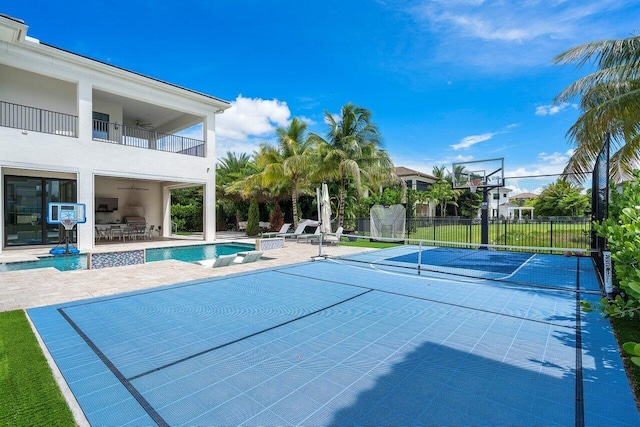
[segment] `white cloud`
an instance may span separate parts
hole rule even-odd
[[[291,114],[287,103],[276,99],[266,100],[259,98],[248,98],[238,95],[237,99],[231,102],[231,107],[216,118],[216,150],[218,156],[228,151],[239,153],[251,153],[259,148],[260,143],[275,139],[275,130],[279,127],[288,126]]]
[[[561,165],[563,168],[569,159],[571,155],[567,152],[563,153],[555,152],[550,154],[545,152],[538,153],[538,158],[547,164],[552,165]]]
[[[540,116],[553,115],[557,114],[568,108],[572,108],[576,109],[578,107],[576,104],[562,103],[560,104],[556,104],[544,105],[536,107],[535,114]]]
[[[634,27],[634,13],[624,13],[628,5],[618,0],[584,0],[573,2],[563,0],[527,1],[486,0],[482,1],[434,0],[396,1],[386,3],[391,7],[398,7],[413,18],[424,34],[423,46],[434,46],[430,56],[430,62],[453,62],[458,67],[465,65],[473,66],[474,71],[489,69],[507,71],[510,67],[548,65],[555,55],[576,45],[598,39],[628,36],[629,29]],[[620,28],[619,33],[611,34],[610,28]]]
[[[455,150],[465,149],[470,147],[478,143],[486,141],[492,138],[497,133],[484,133],[486,134],[474,135],[468,136],[461,139],[459,143],[450,146]]]
[[[277,127],[283,126],[287,126],[291,114],[286,102],[280,101],[276,99],[270,100],[265,100],[258,98],[246,98],[240,95],[235,100],[231,102],[231,107],[222,114],[217,117],[216,130],[218,137],[225,139],[244,141],[252,137],[269,135],[275,131]]]

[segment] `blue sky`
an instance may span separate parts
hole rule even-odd
[[[274,130],[298,116],[307,121],[310,131],[325,134],[324,112],[337,113],[345,103],[352,102],[371,110],[395,165],[431,173],[433,167],[459,161],[505,157],[505,177],[559,173],[572,152],[565,133],[580,113],[574,104],[552,105],[553,98],[566,86],[590,70],[551,64],[554,55],[588,41],[627,37],[636,33],[640,20],[640,1],[608,0],[389,0],[257,1],[221,0],[73,2],[8,0],[0,8],[0,12],[23,19],[30,28],[28,34],[42,42],[231,101],[233,106],[217,120],[217,150],[219,158],[229,151],[252,153],[261,142],[274,141]],[[548,180],[510,179],[505,183],[515,191],[539,191]]]

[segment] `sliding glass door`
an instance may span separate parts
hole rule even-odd
[[[60,242],[64,229],[56,225],[51,225],[46,223],[47,207],[48,202],[76,202],[77,198],[76,184],[75,180],[71,180],[47,178],[18,176],[5,176],[4,203],[5,208],[4,225],[5,247],[14,246],[54,244]]]

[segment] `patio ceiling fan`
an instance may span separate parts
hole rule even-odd
[[[132,122],[131,126],[141,129],[148,130],[153,128],[154,127],[152,123],[148,123],[143,121],[143,120],[138,119],[133,121]]]
[[[148,188],[137,187],[134,185],[129,186],[131,187],[119,187],[116,189],[120,190],[139,191],[148,191]]]

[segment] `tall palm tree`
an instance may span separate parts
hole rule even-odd
[[[567,134],[570,140],[575,144],[576,148],[564,171],[572,181],[581,181],[587,177],[592,168],[595,159],[602,146],[605,134],[610,132],[612,139],[612,152],[616,151],[611,157],[611,178],[618,179],[627,174],[635,167],[639,165],[640,151],[640,36],[634,36],[629,38],[591,42],[571,49],[553,58],[556,64],[565,64],[574,63],[579,67],[593,63],[597,64],[597,70],[579,79],[565,89],[553,101],[560,104],[580,96],[580,105],[582,113],[576,122],[569,130]]]
[[[285,128],[277,128],[277,136],[278,146],[274,147],[269,144],[263,144],[256,156],[256,162],[262,170],[257,176],[263,186],[270,188],[276,187],[281,191],[290,191],[292,204],[294,228],[298,226],[297,202],[301,193],[306,194],[310,193],[308,176],[313,161],[311,155],[313,144],[308,140],[306,132],[308,126],[297,118],[293,118],[289,126]],[[250,180],[248,185],[252,185]]]
[[[363,178],[369,183],[390,179],[393,174],[393,164],[388,153],[381,148],[381,136],[377,127],[371,120],[372,113],[367,109],[348,103],[342,107],[340,115],[337,119],[330,112],[325,112],[325,121],[329,128],[325,139],[316,134],[311,134],[310,138],[317,146],[319,157],[319,166],[317,172],[322,178],[339,181],[338,226],[344,226],[345,206],[348,179],[353,178],[359,194],[362,194],[362,182]]]

